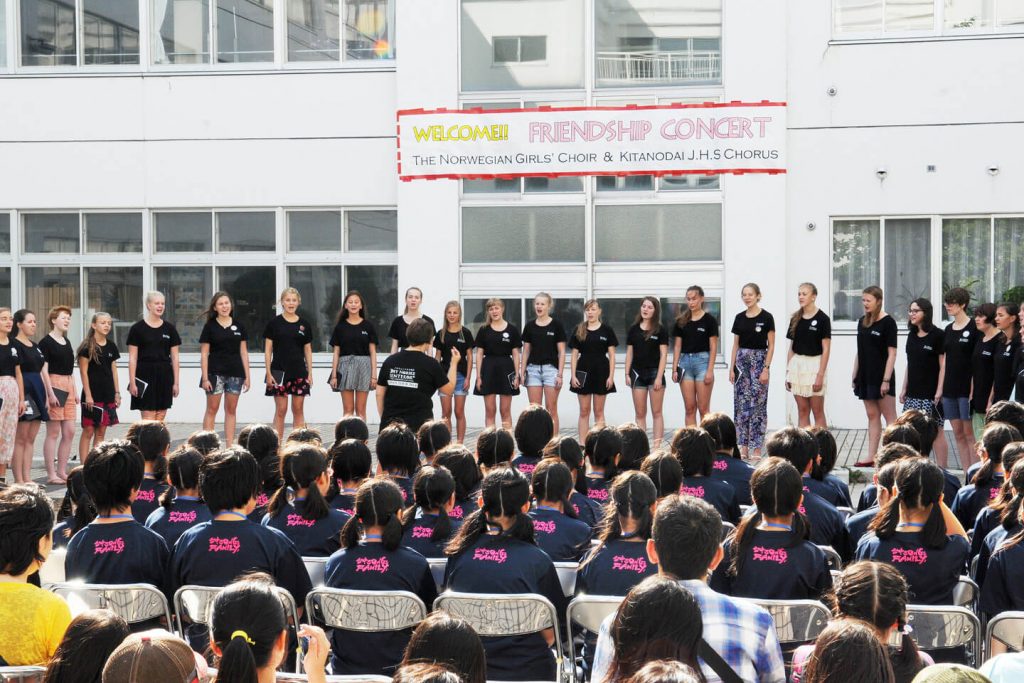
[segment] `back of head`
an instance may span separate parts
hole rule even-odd
[[[626,423],[618,427],[618,431],[621,441],[621,448],[620,459],[617,467],[619,471],[639,469],[644,458],[650,454],[650,443],[646,432],[635,423]]]
[[[305,491],[305,503],[302,509],[302,517],[307,520],[316,520],[326,518],[329,513],[329,505],[319,487],[318,480],[327,472],[328,464],[326,451],[316,442],[293,442],[286,443],[282,456],[282,463],[287,463],[290,475],[290,480],[294,482],[296,494],[300,491]],[[283,487],[275,493],[268,506],[268,515],[275,516],[283,509],[287,501],[287,492]]]
[[[790,426],[777,431],[770,436],[766,444],[766,451],[769,456],[779,457],[789,461],[802,474],[809,472],[808,467],[817,456],[817,446],[814,439],[807,430]]]
[[[41,565],[45,560],[45,556],[40,553],[41,541],[49,536],[53,527],[55,515],[52,504],[42,488],[35,484],[16,484],[0,491],[0,574],[18,576],[28,571],[35,561]]]
[[[531,543],[535,542],[532,520],[522,510],[530,500],[530,482],[520,471],[509,467],[499,467],[489,472],[482,482],[480,494],[482,501],[481,507],[469,515],[445,550],[447,555],[456,556],[468,550],[486,532],[488,525],[497,525],[504,520],[512,520],[511,525],[502,532],[505,536]]]
[[[360,532],[370,527],[381,527],[381,543],[386,550],[394,550],[400,545],[402,537],[401,513],[403,502],[401,489],[390,479],[383,477],[376,477],[362,481],[356,493],[354,504],[354,514],[346,523],[341,532],[342,547],[352,548],[359,544]]]
[[[276,457],[279,446],[279,440],[276,431],[269,425],[261,423],[254,423],[243,428],[240,432],[238,438],[238,445],[249,451],[258,462],[262,462],[265,457]]]
[[[915,676],[912,683],[992,683],[989,678],[977,670],[963,664],[949,663],[940,663],[931,665],[921,670],[919,674]]]
[[[186,682],[197,673],[198,661],[190,646],[178,637],[159,629],[129,635],[113,650],[102,670],[102,683],[150,683],[151,681]],[[228,677],[221,680],[233,680]]]
[[[322,444],[322,437],[319,431],[313,428],[307,427],[300,427],[292,430],[286,438],[286,443],[303,443],[314,444],[318,446]]]
[[[666,497],[659,503],[655,513],[652,532],[660,569],[682,580],[703,579],[709,571],[709,567],[718,549],[722,536],[722,519],[716,509],[702,499],[677,495]]]
[[[542,406],[538,404],[531,404],[519,414],[514,429],[515,442],[520,453],[528,457],[539,458],[544,447],[553,437],[553,422],[549,412]]]
[[[683,482],[684,470],[678,459],[671,453],[659,449],[652,453],[643,460],[640,471],[652,480],[657,490],[658,498],[678,493]]]
[[[372,468],[372,455],[368,447],[363,441],[356,438],[348,438],[335,442],[329,453],[334,479],[347,482],[357,482],[369,476]]]
[[[74,468],[69,472],[67,480],[67,489],[59,511],[60,515],[69,515],[73,518],[70,525],[72,536],[91,522],[95,518],[97,513],[95,505],[85,486],[84,479],[84,468],[79,466]]]
[[[222,445],[219,435],[214,431],[205,430],[195,432],[188,437],[187,445],[199,451],[203,456],[220,449]]]
[[[784,518],[792,516],[791,526],[793,533],[788,536],[786,547],[796,545],[809,537],[809,526],[804,515],[798,512],[803,493],[802,476],[789,461],[777,457],[767,457],[760,462],[752,474],[750,481],[751,495],[757,509],[756,513],[742,518],[732,538],[732,561],[728,569],[730,576],[738,575],[754,542],[754,532],[766,518]]]
[[[939,504],[944,488],[945,479],[941,469],[928,459],[921,457],[903,459],[899,461],[894,485],[896,490],[893,496],[878,513],[872,521],[869,528],[874,531],[879,538],[888,539],[894,534],[899,523],[901,505],[909,510],[929,510],[929,514],[921,533],[921,540],[927,548],[943,548],[948,541],[943,514]]]
[[[255,459],[247,450],[237,446],[218,451],[207,456],[200,468],[199,486],[202,497],[211,511],[215,514],[221,511],[244,508],[257,495],[260,482],[260,471]]]
[[[870,681],[880,683],[895,683],[895,676],[887,653],[873,628],[858,619],[841,619],[830,622],[818,637],[802,679],[806,683],[845,683],[849,681]]]
[[[892,443],[884,445],[880,448],[875,457],[875,468],[880,469],[891,463],[895,462],[901,459],[919,457],[920,453],[911,446],[903,443]]]
[[[417,438],[419,451],[429,459],[451,442],[451,433],[449,428],[445,422],[441,420],[433,420],[423,423],[417,432]]]
[[[990,422],[985,427],[981,441],[986,454],[987,460],[975,475],[973,481],[977,487],[987,486],[994,478],[997,467],[1003,467],[1003,452],[1007,445],[1021,439],[1021,434],[1017,429],[1007,423],[997,422]]]
[[[455,482],[449,470],[442,466],[425,465],[418,470],[413,482],[413,492],[415,507],[422,511],[433,512],[439,516],[430,537],[430,541],[442,541],[449,537],[451,530],[451,524],[445,507],[455,494]],[[412,506],[403,513],[403,526],[406,530],[415,524],[415,510]]]
[[[617,471],[615,460],[622,452],[622,442],[621,437],[615,428],[604,425],[598,425],[587,434],[584,445],[584,450],[593,467],[603,469],[605,479],[613,479]]]
[[[512,434],[506,430],[496,426],[492,426],[484,429],[479,435],[476,442],[477,460],[482,467],[493,468],[510,462],[515,451],[515,442]]]
[[[559,460],[551,458],[541,460],[531,475],[531,483],[533,494],[539,504],[543,502],[556,503],[561,503],[565,514],[575,518],[574,512],[568,499],[571,494],[573,485],[571,472],[567,466]]]
[[[738,445],[737,433],[735,424],[729,416],[720,412],[712,412],[703,416],[699,426],[709,433],[715,444],[715,451],[729,454],[736,458],[741,457]]]
[[[396,671],[391,683],[463,683],[462,678],[449,665],[425,661],[402,665]]]
[[[403,476],[411,476],[419,465],[419,453],[417,440],[415,435],[403,422],[390,425],[380,432],[376,440],[375,449],[379,465],[388,473]]]
[[[334,433],[335,443],[348,439],[355,439],[365,443],[369,438],[369,430],[365,421],[357,415],[349,415],[343,417],[335,423]]]
[[[217,680],[233,683],[257,683],[257,670],[266,668],[275,669],[279,663],[271,659],[276,644],[287,627],[284,605],[275,593],[271,581],[262,579],[247,579],[233,583],[218,594],[213,601],[209,626],[211,643],[219,653]]]
[[[452,668],[459,676],[464,683],[486,683],[486,658],[481,639],[469,623],[460,618],[451,616],[444,611],[434,611],[416,626],[409,641],[400,668],[412,663],[429,662],[440,662]]]
[[[660,496],[653,481],[644,473],[633,470],[617,476],[612,484],[609,498],[610,502],[606,505],[599,536],[601,544],[623,537],[623,522],[631,519],[636,528],[630,536],[647,540],[651,537],[653,518],[651,508]]]
[[[459,443],[445,447],[437,454],[434,460],[434,464],[446,468],[454,479],[456,498],[460,502],[470,496],[476,489],[483,478],[478,465],[471,452]]]
[[[915,409],[910,409],[899,415],[893,424],[909,425],[918,433],[920,442],[923,448],[931,449],[931,445],[941,432],[941,426],[933,417]]]
[[[198,488],[199,472],[204,456],[200,451],[193,447],[182,445],[168,456],[168,475],[171,485],[161,496],[160,503],[165,508],[169,510],[178,493]]]
[[[833,470],[837,460],[838,452],[837,443],[834,436],[827,428],[815,425],[808,430],[816,442],[820,464],[820,468],[816,468],[815,473],[819,473],[822,478]]]
[[[170,444],[170,434],[164,423],[156,420],[141,420],[135,422],[129,427],[125,438],[139,450],[146,462],[151,462],[164,455]]]
[[[72,620],[47,667],[43,683],[93,683],[101,678],[103,669],[110,655],[131,633],[127,623],[119,615],[109,610],[97,609],[83,612]]]
[[[921,436],[915,428],[909,424],[897,424],[895,423],[886,427],[883,431],[881,438],[881,445],[886,445],[894,443],[900,443],[905,444],[913,448],[922,455],[926,454],[923,450],[925,444],[922,444]]]
[[[406,337],[410,346],[420,346],[424,344],[430,343],[434,335],[434,329],[432,324],[426,319],[421,317],[410,323],[406,331]]]
[[[703,683],[705,679],[701,673],[689,665],[672,659],[651,660],[632,676],[626,679],[623,683]]]
[[[140,488],[144,475],[144,460],[138,449],[127,440],[113,440],[100,443],[90,453],[83,467],[84,483],[99,513],[104,514],[117,508],[130,506],[132,492]]]
[[[995,422],[1001,422],[1011,425],[1021,433],[1024,434],[1024,405],[1015,401],[1007,401],[998,401],[990,406],[986,412],[984,418],[985,425]]]
[[[712,473],[714,461],[715,442],[709,433],[701,427],[684,427],[677,430],[672,439],[671,450],[682,466],[684,476],[708,476]]]

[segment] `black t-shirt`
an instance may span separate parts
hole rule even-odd
[[[718,323],[714,316],[705,311],[698,321],[692,319],[683,326],[676,322],[672,331],[673,336],[681,338],[682,342],[679,353],[693,353],[710,352],[710,338],[719,336]]]
[[[881,508],[876,505],[856,513],[847,518],[845,524],[847,531],[847,555],[844,556],[854,557],[861,538],[867,533],[868,528]]]
[[[574,332],[568,343],[569,347],[578,351],[582,355],[600,356],[606,358],[609,352],[609,347],[614,347],[618,345],[618,339],[613,329],[603,322],[596,330],[587,329],[585,339],[581,342]]]
[[[744,555],[737,576],[728,575],[736,549],[731,539],[724,541],[724,558],[711,576],[710,587],[720,593],[736,597],[773,600],[818,600],[831,586],[832,582],[827,559],[823,551],[809,541],[794,541],[793,532],[752,529],[751,543]]]
[[[275,517],[265,516],[262,521],[262,525],[279,530],[290,539],[301,556],[306,557],[327,557],[341,548],[340,531],[351,516],[336,509],[330,509],[325,517],[315,520],[310,520],[303,517],[305,500],[297,498],[291,503],[284,504]]]
[[[633,349],[631,370],[643,370],[658,369],[661,358],[661,347],[667,347],[669,343],[669,336],[668,331],[661,327],[657,331],[652,333],[649,337],[645,336],[645,331],[641,329],[640,324],[635,324],[627,331],[627,345]]]
[[[524,344],[530,344],[530,354],[528,360],[529,365],[557,365],[558,359],[558,343],[565,343],[567,339],[565,329],[558,320],[552,318],[550,322],[544,326],[537,325],[536,320],[527,321],[522,332],[522,340]]]
[[[118,348],[114,342],[108,339],[104,346],[97,345],[97,362],[89,361],[87,368],[87,375],[89,383],[90,392],[94,402],[103,403],[112,403],[115,399],[116,388],[114,382],[112,367],[113,363],[121,357]],[[83,347],[79,354],[79,358],[88,358],[88,347]]]
[[[810,489],[814,493],[833,506],[842,506],[851,507],[852,505],[848,495],[848,488],[845,492],[840,486],[841,482],[833,478],[827,478],[823,480],[818,480],[806,475],[803,478],[803,485]]]
[[[980,337],[974,347],[971,366],[972,372],[972,409],[979,414],[984,414],[988,407],[988,400],[993,387],[994,377],[994,360],[1000,346],[1000,335],[995,335],[987,341]]]
[[[1015,378],[1015,364],[1017,353],[1021,343],[1018,335],[1014,335],[1007,344],[1006,336],[1000,336],[1000,343],[997,347],[997,352],[993,360],[994,370],[993,403],[1004,400],[1008,400],[1014,388]]]
[[[858,380],[868,386],[878,386],[883,382],[892,380],[892,376],[884,377],[889,348],[897,349],[898,341],[898,330],[895,320],[888,314],[873,323],[870,327],[866,326],[864,318],[859,321],[857,331]]]
[[[938,381],[940,358],[945,354],[944,332],[933,325],[923,338],[912,330],[908,336],[906,344],[907,368],[907,396],[911,398],[932,400],[936,395],[938,388]]]
[[[474,338],[468,328],[462,327],[460,333],[451,332],[446,329],[436,332],[432,346],[439,350],[441,355],[440,363],[443,370],[446,374],[451,361],[451,350],[453,346],[457,348],[461,356],[456,369],[457,373],[465,375],[468,367],[467,357],[474,345]]]
[[[389,356],[382,365],[378,378],[378,386],[387,387],[384,399],[384,408],[381,418],[382,425],[398,420],[404,421],[413,431],[433,417],[433,394],[447,383],[447,377],[437,361],[420,352],[406,349]]]
[[[94,522],[84,527],[70,540],[65,561],[65,572],[68,580],[82,579],[87,583],[98,584],[148,583],[162,589],[167,585],[167,567],[170,554],[166,543],[160,535],[135,520],[125,522],[105,524]]]
[[[739,313],[735,317],[731,332],[739,337],[739,348],[748,349],[759,349],[763,350],[768,348],[768,333],[775,331],[774,316],[762,309],[755,317],[748,317],[745,311]]]
[[[38,344],[34,344],[26,345],[16,338],[11,337],[11,341],[18,350],[23,375],[26,373],[39,373],[46,362],[46,359]]]
[[[993,616],[1001,612],[1024,609],[1024,556],[1024,544],[1009,544],[1004,541],[990,557],[980,597],[980,609],[983,613]]]
[[[819,309],[812,318],[806,319],[801,316],[793,333],[787,330],[787,339],[792,340],[792,350],[794,354],[806,356],[821,356],[823,352],[822,339],[831,339],[831,320],[824,312]]]
[[[379,345],[376,330],[372,323],[365,319],[358,324],[352,324],[343,318],[335,327],[329,342],[329,346],[338,347],[340,356],[370,356],[370,344]]]
[[[132,514],[139,523],[145,524],[149,517],[159,506],[159,500],[163,493],[171,487],[164,481],[159,481],[152,477],[152,475],[147,475],[142,482],[138,493],[136,499],[132,504]]]
[[[402,545],[415,551],[427,558],[444,558],[446,545],[456,533],[461,525],[461,520],[449,518],[450,530],[448,534],[435,541],[431,538],[440,516],[433,513],[424,513],[418,509],[412,525],[405,529],[402,540]]]
[[[400,315],[394,319],[389,329],[388,336],[397,341],[399,349],[406,349],[409,345],[406,335],[409,324],[405,321],[404,316]],[[421,318],[431,323],[436,331],[435,323],[429,316],[423,315]]]
[[[908,581],[911,603],[930,605],[951,605],[953,601],[953,591],[965,566],[969,552],[969,544],[963,536],[950,536],[947,544],[943,549],[925,548],[921,541],[921,533],[896,531],[890,538],[883,540],[870,533],[864,536],[857,548],[856,555],[857,560],[874,560],[891,564],[903,574]]]
[[[974,320],[969,318],[966,325],[961,329],[954,329],[952,321],[944,330],[945,363],[943,387],[942,393],[944,397],[953,398],[965,398],[970,396],[972,372],[971,367],[971,362],[975,346],[981,336],[976,327]]]
[[[586,564],[579,569],[575,593],[582,594],[624,596],[637,584],[645,578],[657,573],[657,565],[650,563],[647,557],[645,542],[615,539],[596,549],[588,550]]]
[[[241,343],[248,341],[247,331],[241,323],[233,319],[229,327],[224,327],[215,319],[207,321],[202,330],[199,340],[200,344],[209,344],[208,369],[208,376],[217,375],[240,378],[245,377],[245,371],[241,356]]]
[[[703,500],[714,507],[719,513],[724,521],[734,524],[738,523],[740,516],[740,503],[733,485],[723,479],[707,476],[709,477],[684,477],[679,493],[683,495],[689,495]]]
[[[305,360],[305,347],[311,343],[312,339],[310,323],[301,317],[294,322],[288,322],[282,315],[278,315],[269,322],[264,331],[264,338],[273,342],[273,349],[271,367],[272,371],[284,372],[284,382],[307,377],[307,368]]]
[[[73,374],[75,363],[75,352],[69,340],[65,339],[63,344],[55,340],[51,335],[47,334],[38,342],[38,346],[46,359],[48,374],[68,376]]]
[[[5,344],[0,344],[0,376],[5,376],[16,377],[16,368],[20,366],[21,360],[17,345],[12,340]]]
[[[817,545],[829,545],[842,556],[844,561],[850,559],[843,554],[849,546],[844,516],[832,505],[803,485],[804,499],[799,511],[807,516],[811,526],[810,540]]]
[[[169,549],[173,548],[177,540],[184,532],[197,525],[212,520],[212,514],[206,504],[193,497],[176,496],[171,504],[170,510],[160,506],[146,519],[145,526],[163,537]]]
[[[501,331],[496,331],[489,325],[484,325],[478,330],[475,342],[476,348],[482,349],[485,356],[502,356],[511,357],[513,349],[522,348],[522,340],[518,329],[512,323],[506,323],[505,329]]]
[[[137,346],[137,361],[142,362],[152,362],[169,363],[171,348],[182,344],[181,339],[174,325],[166,321],[162,321],[159,327],[154,328],[147,324],[145,320],[141,320],[133,324],[129,331],[126,342],[128,346]]]
[[[536,507],[528,513],[532,519],[537,545],[548,554],[554,562],[578,562],[586,550],[590,548],[591,527],[583,521],[570,517],[555,509],[544,507]]]
[[[980,487],[973,483],[969,483],[960,489],[950,505],[950,509],[966,529],[972,529],[978,517],[978,513],[999,495],[1004,479],[1004,475],[997,473],[987,482],[983,483]]]

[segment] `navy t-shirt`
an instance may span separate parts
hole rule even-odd
[[[737,576],[728,574],[735,548],[731,538],[724,542],[725,556],[712,575],[710,587],[720,593],[737,597],[780,600],[819,599],[832,583],[827,560],[823,551],[807,540],[794,543],[793,532],[752,529],[752,543],[745,554]]]
[[[587,481],[588,491],[587,496],[589,500],[602,507],[607,503],[610,497],[610,483],[604,476],[598,475],[587,475]]]
[[[1001,523],[1000,516],[1000,511],[986,506],[977,515],[973,528],[973,532],[971,536],[971,557],[978,555],[987,535]]]
[[[257,494],[256,501],[256,506],[253,511],[247,517],[252,521],[259,525],[266,513],[267,507],[275,492],[274,488],[267,490],[262,490]]]
[[[159,500],[163,493],[170,487],[166,482],[157,480],[148,476],[142,480],[142,482],[135,501],[132,504],[132,514],[140,524],[145,524],[149,517],[159,506]]]
[[[990,558],[986,575],[982,588],[979,606],[982,612],[991,616],[1004,611],[1024,609],[1024,544],[1018,543],[1011,546],[1005,541]]]
[[[65,572],[68,580],[82,579],[87,583],[106,584],[147,583],[163,589],[167,586],[167,568],[170,555],[167,544],[161,536],[133,520],[124,522],[103,524],[94,522],[81,529],[69,542],[65,562]]]
[[[750,479],[753,473],[753,468],[743,460],[719,453],[715,453],[712,471],[713,476],[728,482],[733,486],[739,505],[752,505],[750,490]]]
[[[66,548],[71,539],[70,533],[74,522],[72,518],[68,518],[55,526],[52,533],[53,537],[53,549]]]
[[[479,508],[476,494],[470,494],[467,498],[457,501],[455,505],[449,513],[449,517],[455,520],[464,521],[474,512]]]
[[[511,467],[520,471],[528,477],[531,477],[534,470],[541,459],[539,456],[527,456],[521,454],[511,460]]]
[[[852,499],[849,488],[846,482],[831,474],[827,474],[825,477],[825,482],[829,483],[835,487],[840,493],[841,498],[844,502],[836,504],[847,507],[852,507]]]
[[[723,520],[734,524],[738,523],[741,515],[739,499],[732,484],[727,481],[713,477],[684,477],[679,493],[702,499],[717,509]]]
[[[978,514],[990,501],[998,496],[1001,489],[1004,477],[999,473],[994,473],[993,477],[979,488],[973,483],[968,484],[960,489],[953,500],[950,509],[966,529],[971,529],[975,524]]]
[[[996,551],[1008,538],[1017,535],[1021,530],[1021,525],[1017,521],[1009,530],[999,524],[982,539],[978,559],[977,569],[974,578],[976,584],[980,587],[984,586],[990,559]]]
[[[831,505],[823,499],[812,492],[805,485],[804,490],[804,499],[800,511],[806,515],[811,525],[810,541],[818,545],[829,545],[840,554],[846,562],[849,558],[846,554],[849,545],[844,517]]]
[[[577,562],[590,547],[591,527],[583,521],[570,517],[555,509],[544,506],[537,506],[528,513],[533,520],[535,538],[538,546],[547,553],[554,562]]]
[[[194,526],[212,520],[212,515],[207,505],[194,497],[176,496],[172,502],[170,510],[160,506],[150,514],[145,523],[146,527],[154,531],[163,537],[169,549],[173,549],[179,537],[186,531]]]
[[[325,517],[314,520],[304,518],[305,499],[297,498],[290,503],[285,504],[273,518],[266,514],[260,524],[279,530],[291,540],[299,554],[304,557],[327,557],[338,550],[341,546],[340,536],[342,528],[351,516],[336,509],[330,509]]]
[[[533,593],[541,595],[551,601],[559,615],[565,613],[567,602],[551,558],[536,545],[502,535],[487,534],[480,537],[476,543],[458,556],[449,558],[446,568],[444,586],[454,591],[473,593]],[[554,657],[541,633],[519,636],[482,638],[486,654],[488,680],[525,680],[530,681],[553,680],[557,670]]]
[[[387,477],[399,487],[403,501],[410,504],[414,499],[412,487],[414,485],[411,477],[389,474]]]
[[[603,508],[601,503],[586,496],[579,492],[574,490],[570,496],[569,500],[578,519],[586,523],[593,528],[597,526],[603,518]]]
[[[406,547],[388,550],[380,543],[362,543],[350,549],[341,549],[330,557],[325,568],[325,585],[332,588],[374,591],[406,591],[414,593],[422,599],[429,613],[438,593],[427,561],[422,555]],[[333,674],[341,675],[370,674],[392,676],[401,660],[412,630],[370,633],[336,630],[331,633]]]
[[[947,470],[943,470],[944,480],[944,488],[943,492],[944,500],[948,505],[954,500],[961,487],[958,477]],[[858,503],[857,510],[862,511],[877,504],[877,488],[875,484],[869,484],[861,493]],[[969,481],[973,475],[969,470],[967,476]]]
[[[338,510],[350,516],[353,514],[355,505],[355,494],[358,489],[339,489],[339,493],[329,502],[329,506],[334,510]]]
[[[848,517],[845,523],[847,531],[848,540],[846,553],[843,557],[854,557],[857,547],[861,539],[867,532],[868,528],[881,508],[876,505]]]
[[[953,592],[964,569],[969,552],[969,546],[966,538],[959,536],[950,536],[947,545],[941,549],[923,547],[920,532],[895,532],[890,538],[883,540],[870,533],[863,537],[857,548],[856,555],[857,560],[875,560],[891,564],[902,573],[908,581],[911,601],[915,604],[938,605],[951,605],[953,601]]]
[[[827,502],[834,506],[843,506],[850,507],[850,502],[848,497],[844,497],[842,490],[831,481],[827,480],[818,480],[808,476],[803,476],[803,482],[804,486]]]
[[[449,516],[450,532],[436,540],[430,539],[439,520],[439,515],[435,513],[424,513],[418,509],[413,524],[403,532],[402,545],[415,551],[427,558],[445,558],[444,549],[449,541],[458,530],[461,525],[461,520],[453,519]]]

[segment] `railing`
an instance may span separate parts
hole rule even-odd
[[[663,51],[623,52],[597,52],[597,82],[666,83],[674,83],[690,81],[719,81],[721,77],[721,53],[717,51],[693,51],[667,52]]]

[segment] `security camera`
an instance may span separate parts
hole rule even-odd
[[[879,167],[876,171],[876,175],[879,179],[879,180],[883,181],[887,178],[888,172],[885,167]]]
[[[999,167],[994,165],[990,165],[987,169],[987,171],[989,175],[994,176],[998,175],[1000,171]]]

